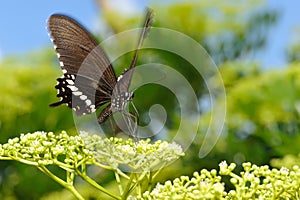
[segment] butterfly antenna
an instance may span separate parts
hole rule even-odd
[[[138,55],[138,53],[141,48],[143,42],[149,31],[151,24],[152,23],[154,14],[152,9],[148,8],[147,9],[147,13],[145,21],[142,32],[139,39],[138,45],[133,58],[132,63],[131,61],[130,69],[135,67]]]

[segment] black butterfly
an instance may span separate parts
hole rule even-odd
[[[63,72],[63,76],[57,79],[57,84],[55,87],[58,91],[57,97],[62,99],[58,102],[50,104],[51,108],[57,106],[64,104],[73,109],[77,115],[81,115],[93,113],[98,108],[106,103],[109,103],[101,112],[98,118],[98,124],[102,123],[115,112],[121,112],[127,115],[132,115],[124,109],[132,99],[134,93],[128,91],[130,83],[132,78],[133,70],[136,64],[138,52],[147,33],[153,16],[152,10],[148,9],[143,29],[139,40],[137,49],[135,53],[129,69],[124,71],[117,79],[115,73],[111,64],[103,49],[99,47],[96,41],[87,30],[77,22],[71,18],[63,15],[55,14],[51,16],[48,21],[48,26],[49,34],[56,50],[58,59]]]

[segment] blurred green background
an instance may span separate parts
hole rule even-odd
[[[239,164],[248,161],[259,165],[268,164],[275,158],[281,158],[287,155],[298,155],[300,148],[299,120],[300,102],[300,40],[296,38],[290,44],[288,48],[282,51],[288,63],[279,69],[265,69],[259,60],[251,59],[253,54],[264,51],[271,32],[282,16],[280,10],[266,7],[264,1],[247,0],[242,2],[222,1],[167,1],[169,3],[149,2],[149,6],[155,10],[155,21],[153,26],[174,29],[191,37],[204,47],[217,65],[224,81],[227,97],[227,115],[223,133],[211,152],[206,157],[199,159],[198,152],[203,140],[202,130],[206,128],[210,121],[211,113],[208,105],[202,103],[207,101],[208,91],[200,75],[196,74],[185,60],[167,52],[155,50],[142,50],[137,64],[152,62],[163,63],[177,70],[187,78],[197,95],[202,114],[198,136],[186,153],[185,157],[165,169],[163,174],[158,181],[163,181],[183,175],[191,175],[193,171],[200,170],[204,168],[217,168],[219,162],[225,160]],[[0,140],[3,144],[10,138],[18,136],[22,133],[33,132],[39,130],[58,132],[64,129],[71,134],[76,134],[71,110],[64,105],[54,109],[47,106],[57,100],[55,86],[57,78],[61,73],[53,47],[49,46],[39,50],[22,54],[5,56],[0,63],[0,96]],[[29,167],[12,161],[0,161],[0,199],[72,199],[69,193],[63,190],[60,186],[33,167]],[[165,126],[164,138],[171,138],[180,122],[180,115],[175,97],[169,92],[156,85],[151,85],[137,91],[134,102],[140,113],[142,125],[150,121],[147,112],[151,105],[158,103],[164,106],[168,113],[168,117]],[[117,33],[129,29],[139,27],[141,23],[141,15],[134,13],[130,15],[120,12],[113,6],[109,6],[109,1],[99,0],[95,7],[100,12],[99,16],[109,29],[111,33]],[[117,74],[121,73],[131,60],[131,53],[117,60],[114,66]],[[98,181],[111,188],[116,187],[109,182],[113,179],[113,174],[102,172],[94,176]],[[80,184],[80,190],[85,192],[87,199],[100,199],[99,195],[93,191],[89,191],[84,184]],[[185,130],[189,132],[189,126],[195,122],[185,122]],[[296,26],[293,34],[299,35]],[[97,38],[101,41],[106,38]]]

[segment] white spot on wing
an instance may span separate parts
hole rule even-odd
[[[91,105],[90,108],[91,108],[91,112],[95,112],[96,111],[95,106],[96,105]]]
[[[118,81],[124,76],[122,75],[120,75],[117,80]]]
[[[87,106],[90,106],[91,104],[91,102],[88,98],[85,102]]]
[[[85,95],[81,95],[80,98],[82,100],[86,100],[87,98],[87,96]]]
[[[74,85],[74,81],[70,79],[66,79],[66,82],[70,85]]]
[[[68,72],[67,71],[66,69],[62,69],[62,71],[64,74]]]
[[[71,89],[72,92],[76,92],[78,89],[78,88],[72,85],[68,85],[67,87]]]
[[[59,62],[61,67],[64,67],[64,63],[61,61]],[[60,56],[59,53],[58,55]],[[58,58],[59,58],[59,57],[58,56]]]
[[[82,95],[82,92],[78,91],[72,93],[76,96],[78,96]]]

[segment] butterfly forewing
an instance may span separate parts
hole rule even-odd
[[[52,15],[49,19],[48,24],[48,28],[62,69],[64,74],[60,79],[59,77],[56,87],[58,91],[57,97],[61,97],[61,101],[50,105],[53,106],[57,106],[63,103],[67,103],[67,105],[75,110],[78,115],[94,112],[96,108],[102,105],[110,100],[112,91],[116,84],[116,76],[107,56],[94,39],[81,25],[74,20],[64,15]]]

